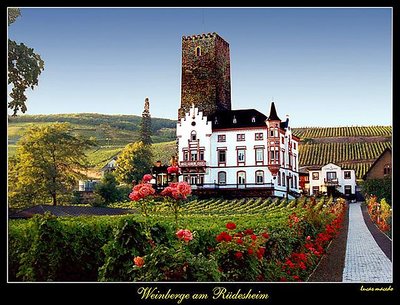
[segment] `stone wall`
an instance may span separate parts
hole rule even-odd
[[[206,115],[211,114],[217,110],[227,109],[231,110],[230,73],[230,67],[229,44],[215,33],[209,34],[186,36],[182,36],[182,67],[181,90],[181,107],[178,112],[178,119],[184,117],[184,113],[189,111],[190,107],[194,104]]]

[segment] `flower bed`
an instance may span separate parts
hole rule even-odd
[[[383,199],[379,202],[377,201],[377,197],[371,194],[366,201],[367,209],[371,219],[378,227],[382,231],[387,235],[391,236],[391,225],[392,211],[391,206],[387,203],[385,199]]]
[[[304,281],[313,270],[330,240],[334,238],[340,228],[345,208],[345,201],[338,200],[335,204],[331,199],[322,204],[309,202],[303,199],[293,202],[274,201],[264,202],[254,200],[248,204],[271,206],[269,210],[261,213],[255,209],[253,213],[242,213],[239,207],[244,202],[233,204],[226,202],[236,213],[200,213],[199,209],[192,212],[182,212],[177,223],[174,212],[165,213],[176,202],[172,195],[161,202],[153,201],[153,205],[165,206],[167,210],[150,209],[143,215],[61,218],[49,216],[37,216],[30,220],[9,222],[9,248],[10,280],[46,281],[185,281]],[[223,204],[224,201],[213,200],[216,205]],[[185,194],[189,191],[183,187],[181,191]],[[150,193],[144,189],[141,195]],[[180,208],[186,208],[188,204],[182,204]]]

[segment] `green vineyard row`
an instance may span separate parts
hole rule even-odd
[[[392,126],[348,126],[346,127],[313,127],[293,128],[293,133],[302,139],[311,138],[334,137],[368,137],[377,136],[390,137],[392,134]]]
[[[387,148],[391,148],[391,142],[380,142],[362,143],[359,142],[355,143],[324,143],[301,145],[299,148],[299,154],[300,158],[299,163],[300,166],[325,165],[329,163],[333,163],[355,170],[357,178],[361,178],[380,154]]]
[[[267,214],[273,218],[281,212],[290,209],[295,209],[309,206],[317,210],[333,205],[333,197],[322,197],[316,201],[312,202],[312,198],[302,197],[288,201],[284,198],[259,198],[225,199],[216,198],[204,199],[196,199],[185,202],[181,207],[180,215],[186,218],[209,216],[215,217],[222,216],[252,215],[254,216],[259,215],[263,217]],[[161,217],[171,217],[171,211],[168,203],[164,202],[159,202],[150,209],[150,214],[158,219]],[[115,203],[110,206],[117,208],[128,208],[140,210],[140,205],[136,202],[125,202],[121,203]]]

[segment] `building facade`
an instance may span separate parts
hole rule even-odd
[[[337,191],[348,196],[355,195],[356,191],[356,178],[354,170],[347,169],[343,169],[339,166],[332,163],[330,163],[318,169],[309,170],[309,187],[310,195],[327,194],[333,194]]]
[[[386,148],[382,153],[374,162],[366,173],[363,177],[363,180],[374,179],[382,179],[386,177],[391,177],[392,171],[392,152],[390,148]]]
[[[292,134],[288,118],[284,122],[278,117],[274,102],[271,103],[269,117],[254,109],[231,110],[230,83],[229,44],[215,33],[182,38],[182,87],[181,106],[179,110],[177,129],[179,166],[181,171],[180,180],[186,181],[191,184],[194,190],[215,189],[221,191],[238,190],[258,190],[272,196],[287,196],[291,198],[298,194],[299,188],[298,165],[298,138]]]

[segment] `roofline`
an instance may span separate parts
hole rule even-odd
[[[261,126],[241,127],[224,128],[217,129],[219,128],[215,128],[214,127],[213,132],[222,131],[228,131],[247,130],[264,129],[268,129],[266,125],[265,126]]]

